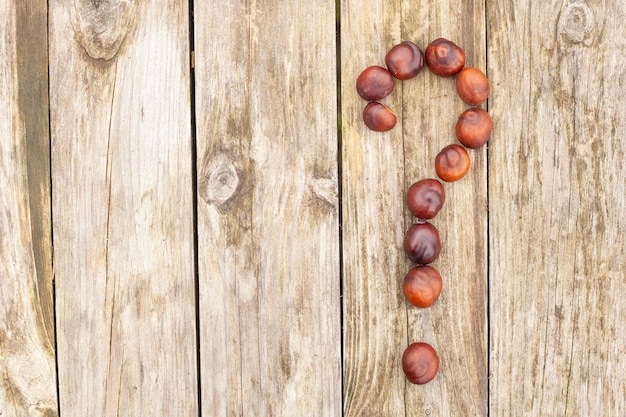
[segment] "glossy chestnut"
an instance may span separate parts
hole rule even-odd
[[[415,77],[419,72],[423,66],[424,61],[422,51],[413,43],[408,40],[396,45],[389,50],[385,57],[385,62],[388,69],[393,76],[400,80],[407,80]]]
[[[367,68],[357,77],[356,87],[358,94],[364,99],[370,101],[380,100],[388,95],[393,91],[395,83],[392,75],[388,70],[380,66],[375,65]]]
[[[463,49],[462,49],[454,43],[444,38],[438,38],[430,43],[426,49],[425,54],[425,60],[427,65],[434,74],[444,77],[450,77],[460,72],[465,63],[465,57]]]
[[[455,128],[456,136],[463,145],[469,148],[476,149],[485,144],[488,140],[491,134],[493,127],[493,123],[489,115],[485,110],[478,108],[470,108],[460,115]]]
[[[431,381],[437,374],[439,367],[439,359],[433,347],[426,343],[419,342],[410,344],[405,350],[402,357],[402,367],[407,379],[412,383],[417,384],[425,384]]]
[[[432,263],[439,256],[441,249],[441,243],[439,234],[436,228],[428,222],[412,224],[407,231],[404,238],[403,247],[407,256],[412,262],[422,265]]]
[[[470,158],[466,150],[461,145],[453,144],[443,148],[436,157],[435,162],[435,169],[438,177],[447,182],[451,182],[456,181],[464,177],[470,168]]]
[[[476,68],[468,67],[459,72],[456,79],[456,87],[459,97],[467,104],[477,106],[481,104],[486,100],[490,93],[490,86],[488,80],[483,72]]]
[[[403,283],[403,292],[407,300],[413,305],[417,307],[424,308],[431,306],[440,296],[442,289],[442,279],[440,273],[434,268],[428,265],[413,267],[405,276]]]
[[[406,198],[406,203],[409,210],[414,216],[420,219],[431,219],[435,217],[442,207],[445,200],[445,192],[442,183],[435,179],[423,179],[416,182],[409,187]]]
[[[397,119],[393,111],[388,107],[381,103],[375,102],[370,102],[365,106],[363,113],[363,119],[367,127],[375,131],[382,132],[390,130],[396,125]]]

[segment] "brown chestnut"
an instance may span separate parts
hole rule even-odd
[[[370,66],[361,73],[357,79],[356,88],[359,95],[364,99],[370,101],[379,100],[387,96],[393,91],[395,83],[392,75],[388,70],[380,66]]]
[[[459,118],[455,127],[456,136],[463,145],[469,148],[476,149],[485,144],[488,140],[492,132],[493,124],[489,115],[485,110],[478,108],[470,108],[462,113]]]
[[[425,60],[427,65],[434,74],[444,77],[450,77],[460,72],[465,63],[465,58],[464,51],[454,43],[444,38],[439,38],[430,43],[425,52]]]
[[[483,103],[487,98],[490,93],[490,88],[488,80],[483,72],[476,68],[469,67],[464,69],[457,75],[456,82],[456,87],[459,97],[467,104],[477,106]]]
[[[439,359],[433,347],[427,343],[420,342],[413,343],[406,348],[402,357],[402,367],[407,379],[412,383],[417,384],[425,384],[431,381],[437,374],[439,367]]]
[[[422,308],[426,308],[432,305],[440,296],[442,289],[442,279],[440,273],[434,268],[427,265],[411,268],[405,276],[403,283],[403,291],[406,298],[412,305]]]
[[[420,219],[433,219],[442,207],[445,200],[445,192],[441,182],[435,179],[423,179],[416,182],[409,187],[406,198],[406,203],[409,210],[414,216]]]
[[[383,132],[392,129],[396,124],[397,118],[391,109],[383,104],[376,102],[370,102],[365,106],[363,113],[363,119],[367,127],[374,131]]]
[[[385,62],[388,69],[393,76],[400,80],[407,80],[415,77],[423,66],[423,53],[415,44],[409,41],[405,41],[396,45],[389,50],[385,57]]]
[[[457,144],[452,144],[443,148],[436,157],[435,162],[435,169],[438,176],[443,180],[449,182],[457,181],[465,176],[469,169],[470,165],[470,158],[466,150],[461,146]]]
[[[413,262],[417,264],[428,264],[434,261],[440,255],[441,247],[440,237],[436,228],[428,222],[412,224],[405,234],[403,245],[404,250],[408,258]]]

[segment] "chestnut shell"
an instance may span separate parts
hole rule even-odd
[[[436,260],[440,253],[441,249],[441,243],[439,234],[436,228],[428,222],[416,223],[410,226],[405,235],[403,245],[404,250],[408,258],[413,262],[417,264],[428,264]]]
[[[466,150],[460,145],[454,143],[443,148],[435,158],[435,169],[438,177],[447,182],[451,182],[459,180],[465,176],[469,170],[470,166],[470,157]]]
[[[388,95],[393,91],[395,84],[394,78],[388,70],[380,66],[373,65],[367,68],[358,76],[356,83],[356,88],[359,95],[364,99],[370,101],[380,100]]]
[[[407,80],[415,77],[419,72],[423,66],[424,61],[422,51],[413,43],[408,40],[396,45],[389,50],[385,57],[385,62],[388,69],[393,76],[400,80]]]
[[[426,343],[419,342],[410,344],[405,350],[402,357],[402,367],[407,379],[412,383],[417,384],[425,384],[431,381],[437,374],[439,367],[439,359],[433,347]]]
[[[430,43],[425,52],[425,60],[427,65],[434,74],[443,77],[450,77],[458,73],[464,67],[465,61],[465,57],[463,49],[456,45],[455,43],[444,38],[438,38]]]
[[[366,126],[372,130],[380,132],[391,130],[396,125],[397,119],[393,111],[388,107],[381,103],[375,102],[370,102],[365,106],[363,113],[363,119]]]
[[[470,108],[462,113],[459,118],[455,127],[455,132],[457,137],[462,144],[467,147],[473,149],[479,148],[487,142],[491,134],[493,127],[493,123],[490,116],[485,110],[478,108]]]
[[[457,92],[462,101],[470,105],[477,106],[481,104],[486,100],[490,93],[490,86],[488,80],[483,72],[477,68],[469,67],[459,72],[456,78],[456,86]]]
[[[431,306],[439,297],[441,293],[443,284],[440,273],[434,268],[427,265],[413,267],[405,276],[403,283],[403,292],[407,300],[413,305],[420,308],[426,308]]]
[[[406,203],[409,210],[414,216],[420,219],[430,219],[434,218],[443,206],[445,199],[445,192],[442,183],[435,179],[423,179],[416,182],[409,187],[406,198]]]

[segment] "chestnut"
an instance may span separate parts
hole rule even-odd
[[[403,283],[403,291],[406,298],[412,305],[422,308],[426,308],[432,305],[440,296],[442,289],[442,279],[440,273],[434,268],[427,265],[413,267],[405,276]]]
[[[449,77],[459,73],[464,66],[465,62],[465,57],[463,49],[462,49],[454,43],[444,38],[438,38],[430,43],[426,49],[425,54],[425,60],[427,65],[434,74],[444,77]]]
[[[452,144],[443,148],[436,157],[435,162],[435,169],[438,176],[443,180],[449,182],[457,181],[465,176],[469,169],[470,165],[470,159],[466,150],[461,146],[457,144]]]
[[[396,116],[390,108],[378,102],[370,102],[365,106],[363,113],[363,119],[367,127],[374,131],[383,132],[392,129],[396,124]]]
[[[375,65],[367,68],[357,77],[356,87],[358,94],[364,99],[369,101],[380,100],[388,95],[393,91],[395,83],[392,75],[388,70],[380,66]]]
[[[412,383],[417,384],[425,384],[431,381],[437,374],[439,367],[439,359],[433,347],[426,343],[419,342],[410,344],[405,350],[402,357],[402,367],[407,379]]]
[[[420,219],[430,219],[434,218],[442,207],[445,200],[445,193],[441,182],[435,179],[423,179],[416,182],[409,187],[406,198],[406,203],[409,210],[414,216]]]
[[[412,224],[405,234],[403,245],[404,250],[408,258],[413,262],[417,264],[428,264],[434,261],[440,255],[441,247],[440,237],[436,228],[428,222]]]
[[[415,44],[409,41],[405,41],[396,45],[389,50],[385,57],[385,62],[388,69],[393,76],[400,80],[407,80],[415,77],[423,66],[423,53]]]
[[[456,136],[463,145],[469,148],[476,149],[485,144],[488,140],[492,132],[493,124],[489,115],[485,110],[478,108],[470,108],[462,113],[459,117],[455,129]]]
[[[490,93],[490,88],[488,80],[483,72],[476,68],[468,67],[459,72],[456,79],[456,87],[459,97],[467,104],[477,106],[483,103],[487,98]]]

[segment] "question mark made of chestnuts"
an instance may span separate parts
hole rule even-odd
[[[465,55],[463,49],[447,39],[439,38],[430,43],[424,53],[413,42],[405,41],[392,47],[385,56],[386,68],[376,65],[367,68],[357,77],[356,86],[358,94],[368,102],[363,111],[364,124],[371,130],[382,132],[393,129],[397,121],[394,113],[388,106],[378,102],[393,92],[396,79],[403,81],[412,79],[419,73],[425,63],[434,74],[443,77],[456,77],[456,90],[462,101],[471,106],[479,106],[485,101],[490,93],[490,86],[484,73],[477,68],[465,67]],[[442,207],[445,200],[445,193],[442,183],[436,179],[428,178],[417,181],[409,187],[406,197],[407,208],[418,221],[410,226],[404,237],[403,248],[409,260],[416,264],[405,276],[402,288],[407,301],[419,308],[429,308],[440,296],[442,289],[442,278],[438,271],[429,264],[436,260],[441,250],[441,244],[438,231],[428,220],[434,218]],[[455,127],[455,134],[461,145],[455,143],[445,146],[435,158],[435,170],[439,178],[446,182],[453,182],[465,177],[470,167],[470,158],[466,148],[477,149],[487,143],[493,128],[492,120],[486,111],[477,107],[471,107],[460,115]],[[415,384],[426,384],[434,378],[439,368],[439,359],[433,347],[425,342],[415,342],[406,348],[402,357],[402,368],[408,380]]]

